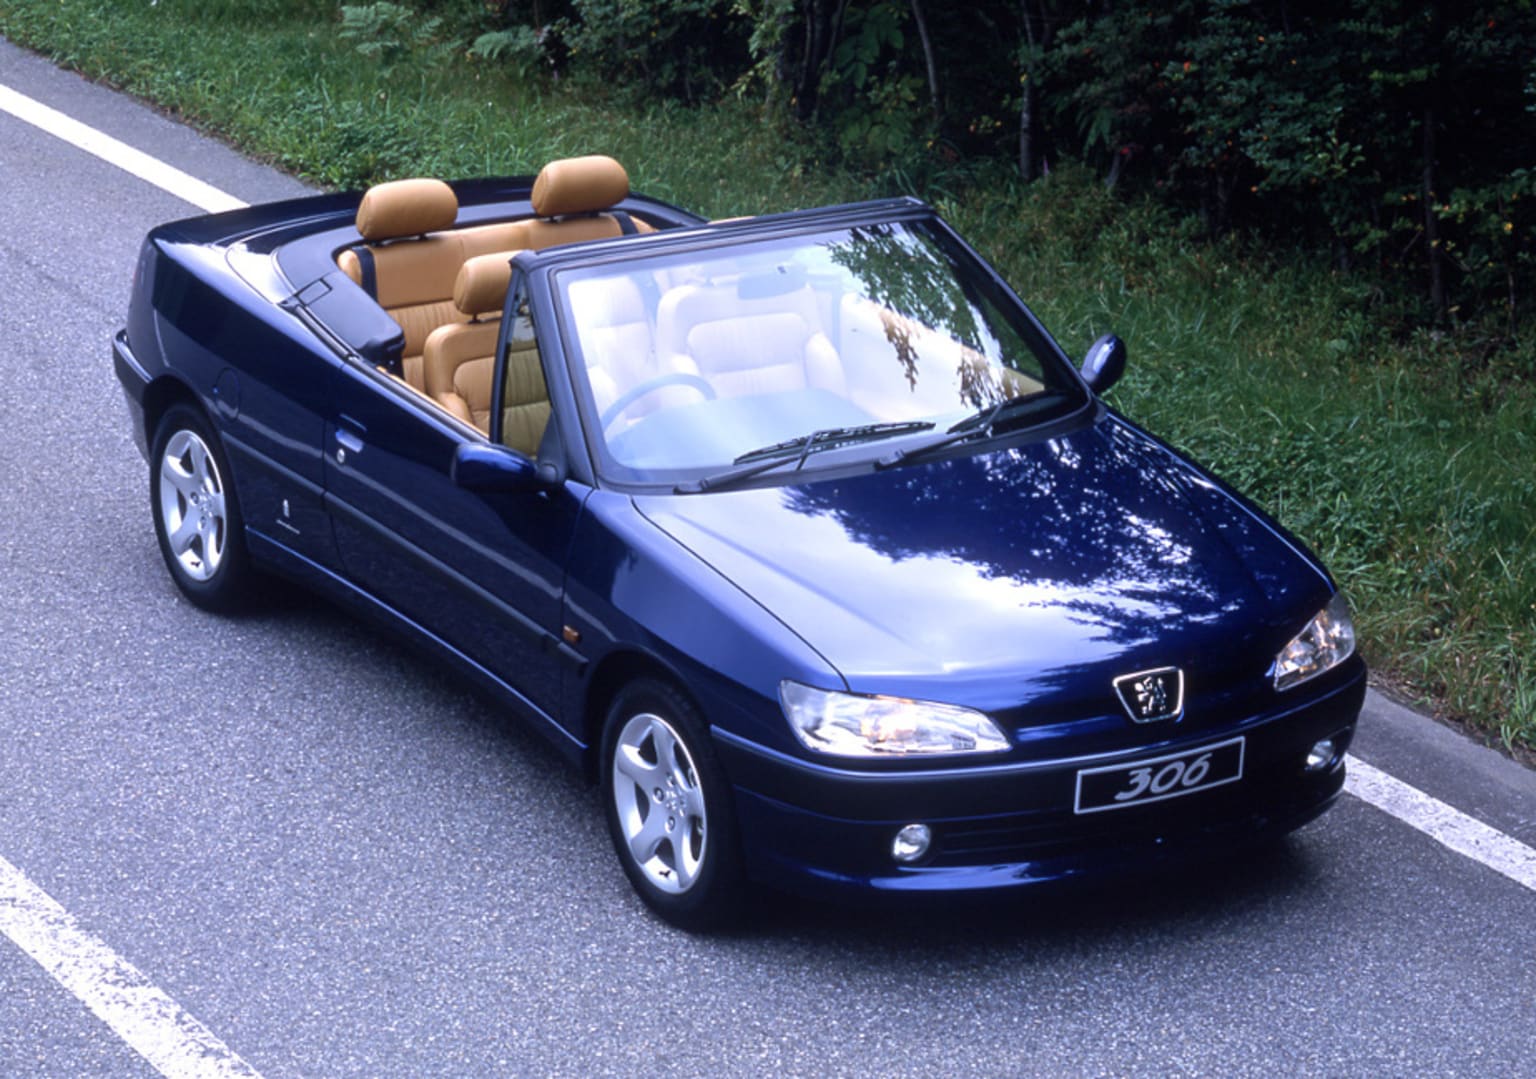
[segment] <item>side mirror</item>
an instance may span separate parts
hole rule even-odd
[[[499,446],[479,444],[464,444],[456,451],[451,470],[451,478],[456,485],[467,490],[491,493],[510,493],[535,491],[548,485],[535,462],[523,455]]]
[[[1089,348],[1081,365],[1081,374],[1094,394],[1102,394],[1112,387],[1123,375],[1127,358],[1127,349],[1123,341],[1114,335],[1106,335],[1101,337]]]

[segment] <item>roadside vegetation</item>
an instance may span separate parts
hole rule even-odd
[[[1021,71],[1044,82],[1062,57],[1023,33],[1080,34],[1074,64],[1111,45],[1104,24],[1048,22],[1051,4],[1023,3],[1011,59],[1006,139],[981,115],[957,118],[956,100],[983,100],[985,89],[942,89],[958,22],[930,17],[924,46],[913,17],[924,5],[620,0],[512,4],[453,2],[340,6],[327,0],[164,0],[102,5],[97,0],[0,0],[0,34],[183,117],[250,153],[327,187],[355,187],[390,177],[531,174],[549,158],[604,151],[624,162],[638,189],[710,215],[750,214],[907,191],[928,199],[999,267],[1074,356],[1105,331],[1127,340],[1132,365],[1110,399],[1119,409],[1207,463],[1318,549],[1353,599],[1368,661],[1390,685],[1512,747],[1536,748],[1536,349],[1528,328],[1534,195],[1522,203],[1527,178],[1501,160],[1464,173],[1462,218],[1400,201],[1388,212],[1360,175],[1300,176],[1213,156],[1201,159],[1140,140],[1124,155],[1114,123],[1157,124],[1135,110],[1083,126],[1018,90]],[[1419,163],[1417,199],[1426,190],[1422,138],[1372,147],[1349,102],[1331,97],[1343,143],[1371,158],[1383,192],[1409,195],[1386,170]],[[804,72],[806,22],[821,9],[845,9],[838,39],[818,72]],[[1509,106],[1526,121],[1508,140],[1529,152],[1536,74]],[[1461,35],[1456,46],[1486,63],[1494,38]],[[684,34],[689,19],[746,18],[757,21]],[[1267,66],[1255,59],[1248,69],[1208,77],[1240,81]],[[1032,109],[1030,148],[1020,149],[1021,119]],[[983,52],[1008,34],[982,28]],[[1101,87],[1099,101],[1116,101],[1122,85]],[[1184,23],[1138,30],[1166,37]],[[1411,47],[1380,24],[1378,39]],[[1199,4],[1171,5],[1186,22]],[[1246,195],[1212,203],[1224,186]],[[1251,5],[1216,4],[1227,18]],[[1451,109],[1428,91],[1414,100]],[[1277,226],[1291,210],[1304,223]]]

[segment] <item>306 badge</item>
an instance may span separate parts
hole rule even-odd
[[[1160,757],[1136,761],[1130,764],[1084,769],[1077,772],[1075,814],[1094,813],[1162,801],[1238,781],[1243,775],[1245,738],[1237,737],[1226,741]]]

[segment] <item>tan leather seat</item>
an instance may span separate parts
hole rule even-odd
[[[374,298],[404,330],[403,373],[408,383],[421,389],[420,357],[426,336],[436,327],[456,316],[450,299],[453,278],[463,260],[462,247],[456,238],[428,235],[452,228],[458,212],[457,198],[447,184],[433,179],[409,179],[377,185],[365,192],[355,222],[365,244],[342,252],[337,265],[355,281],[367,287],[371,275]],[[364,269],[367,261],[372,261],[372,275]]]
[[[456,278],[453,302],[457,312],[469,321],[449,323],[434,330],[424,343],[423,374],[425,393],[443,407],[488,435],[494,388],[495,352],[503,306],[511,275],[511,252],[472,257],[463,264]],[[502,436],[506,444],[531,455],[535,453],[551,410],[537,348],[532,341],[513,347],[509,353]]]
[[[499,330],[499,318],[510,279],[510,252],[472,257],[457,272],[452,301],[456,314],[468,321],[455,321],[435,328],[423,344],[423,389],[434,401],[461,418],[488,432],[495,347]]]
[[[502,415],[502,440],[505,445],[531,456],[536,456],[551,414],[551,406],[536,343],[531,340],[511,345],[508,351]]]
[[[438,179],[410,179],[377,184],[363,195],[355,223],[364,243],[340,253],[336,264],[361,286],[369,281],[364,262],[372,262],[373,296],[401,327],[404,334],[402,369],[406,381],[418,390],[424,387],[420,360],[426,339],[435,328],[460,317],[452,299],[456,276],[467,257],[516,247],[517,222],[454,230],[459,204],[451,188]]]
[[[652,226],[611,209],[630,193],[627,172],[610,157],[595,155],[549,162],[537,177],[530,200],[538,218],[454,230],[459,205],[451,187],[439,180],[422,178],[385,182],[368,189],[360,204],[355,224],[364,243],[339,253],[336,264],[356,283],[366,286],[371,279],[375,298],[401,327],[404,335],[402,371],[408,384],[424,390],[421,355],[431,331],[459,318],[452,297],[458,271],[467,259],[483,254],[525,248],[541,249],[559,244],[622,235],[628,220],[636,232],[654,232]]]
[[[659,308],[657,337],[663,365],[671,370],[697,370],[723,398],[814,387],[844,392],[845,378],[838,353],[822,331],[815,297],[807,287],[761,299],[743,299],[734,288],[682,286],[664,295]]]
[[[538,174],[531,195],[532,207],[539,218],[522,224],[522,246],[538,250],[559,244],[619,236],[625,232],[624,222],[629,220],[635,232],[644,233],[655,231],[650,225],[612,210],[630,191],[628,176],[622,165],[610,157],[598,155],[550,161]]]

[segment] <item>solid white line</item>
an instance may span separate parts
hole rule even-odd
[[[0,109],[118,167],[207,212],[217,212],[246,207],[247,203],[40,102],[0,84]]]
[[[0,855],[0,932],[25,952],[163,1075],[175,1079],[260,1079],[260,1074],[130,963],[80,927],[72,915]],[[205,211],[214,212],[242,208],[248,204],[33,99],[0,84],[0,109],[57,137]]]
[[[79,927],[73,917],[7,860],[0,856],[0,931],[46,970],[164,1076],[189,1079],[261,1079],[257,1072],[131,964]]]
[[[1536,892],[1536,850],[1350,755],[1347,759],[1346,791],[1423,832],[1450,849],[1492,869]]]

